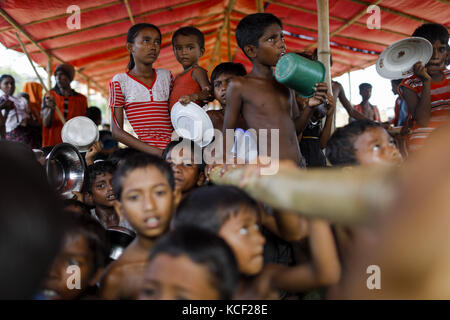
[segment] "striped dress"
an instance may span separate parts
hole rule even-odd
[[[128,73],[124,73],[116,74],[110,82],[110,92],[109,105],[114,116],[114,108],[124,108],[126,116],[136,134],[140,140],[152,146],[163,150],[171,140],[171,134],[173,130],[169,114],[168,103],[173,82],[173,78],[169,70],[163,69],[155,69],[155,77],[150,87]],[[113,120],[119,128],[119,125],[113,115]]]
[[[430,90],[431,112],[429,124],[425,127],[419,126],[414,120],[412,126],[410,135],[406,138],[408,152],[414,152],[421,148],[426,139],[433,130],[442,125],[447,123],[450,119],[450,70],[443,69],[444,79],[439,82],[431,82]],[[420,97],[423,85],[422,81],[416,75],[403,80],[400,86],[408,88],[414,91]]]

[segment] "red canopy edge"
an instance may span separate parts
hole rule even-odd
[[[113,75],[125,71],[128,61],[128,53],[125,47],[126,35],[132,20],[136,23],[146,22],[158,25],[163,33],[162,50],[154,67],[167,68],[177,75],[182,69],[174,57],[171,45],[171,36],[176,29],[182,26],[192,25],[198,27],[205,35],[205,53],[198,63],[209,71],[220,62],[229,61],[242,62],[249,71],[251,64],[238,47],[235,38],[235,31],[238,23],[245,15],[256,12],[258,7],[279,17],[283,23],[288,51],[313,50],[317,44],[317,12],[316,1],[306,0],[260,1],[256,0],[175,0],[153,1],[134,0],[122,1],[100,0],[76,0],[81,12],[81,29],[68,29],[67,20],[71,14],[65,11],[74,1],[51,0],[43,2],[39,0],[11,0],[0,3],[0,42],[8,48],[21,51],[15,32],[19,30],[31,58],[40,65],[46,66],[50,56],[56,63],[65,62],[74,65],[77,70],[77,80],[83,82],[89,81],[91,86],[106,96],[108,83]],[[372,65],[381,51],[393,42],[411,35],[415,28],[425,22],[435,22],[450,27],[450,5],[442,0],[391,0],[373,1],[351,0],[329,0],[331,53],[333,57],[332,77]],[[371,29],[367,28],[367,20],[372,13],[366,13],[368,6],[375,3],[381,9],[381,29]]]

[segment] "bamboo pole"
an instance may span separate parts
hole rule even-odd
[[[326,75],[325,82],[327,83],[329,90],[329,94],[333,96],[332,84],[331,80],[330,49],[329,21],[329,0],[317,0],[318,36],[318,53],[317,51],[318,60],[323,63],[325,67]],[[331,132],[334,132],[336,125],[336,110],[335,108],[331,128]]]
[[[48,88],[52,89],[52,83],[51,79],[52,75],[52,60],[53,60],[51,56],[49,56],[47,60],[47,71],[48,77],[47,82]]]
[[[89,101],[90,97],[90,80],[88,80],[87,83],[87,95],[86,98],[87,96],[88,107],[90,104],[90,99]]]
[[[135,23],[135,22],[131,8],[129,4],[129,1],[128,0],[124,0],[125,5],[129,16],[129,18],[133,26]]]
[[[348,76],[349,93],[349,101],[352,101],[352,96],[351,81],[351,76],[350,72],[347,72]]]
[[[50,96],[50,92],[47,88],[44,82],[39,74],[36,69],[31,59],[22,42],[18,33],[16,31],[16,36],[25,54],[40,82],[46,93],[46,94]],[[63,124],[66,122],[57,105],[55,108],[55,109],[58,116]]]
[[[302,170],[295,167],[280,165],[278,172],[274,175],[263,175],[255,174],[248,176],[242,167],[230,169],[220,176],[221,167],[214,168],[210,174],[210,178],[213,183],[221,185],[233,185],[245,190],[251,197],[276,209],[292,211],[303,215],[309,218],[322,218],[332,222],[344,224],[357,224],[366,221],[391,203],[395,196],[395,169],[389,168],[355,168],[348,170],[332,168],[308,170]],[[242,180],[247,179],[246,185],[242,187]]]
[[[263,13],[264,11],[264,1],[262,0],[256,0],[256,4],[257,12],[259,13]]]
[[[223,34],[225,30],[230,22],[230,15],[234,7],[236,0],[230,0],[226,9],[224,19],[224,23],[220,29],[218,34],[216,40],[210,62],[208,68],[208,72],[209,74],[212,70],[216,61],[216,60],[219,55],[219,63],[221,59],[220,56],[220,51],[222,39]]]
[[[228,17],[227,30],[227,53],[228,61],[231,61],[232,57],[231,52],[231,22],[230,17]],[[231,12],[227,12],[228,16],[230,13]]]
[[[331,78],[330,55],[330,46],[329,27],[329,23],[328,0],[317,0],[318,24],[318,60],[324,64],[326,71],[326,82],[331,90]]]

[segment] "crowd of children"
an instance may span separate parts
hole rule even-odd
[[[343,226],[326,220],[268,206],[236,186],[213,185],[208,177],[217,164],[222,166],[221,175],[238,166],[204,162],[204,148],[194,141],[172,137],[171,108],[178,102],[184,105],[194,102],[200,105],[217,100],[222,109],[207,112],[215,129],[223,132],[223,147],[224,156],[233,152],[226,141],[226,129],[243,129],[268,130],[267,155],[298,169],[333,166],[351,172],[353,167],[404,167],[405,159],[397,146],[398,136],[392,136],[381,121],[377,107],[369,103],[371,84],[360,84],[362,103],[351,109],[340,84],[334,82],[331,89],[324,83],[317,83],[314,95],[307,100],[275,80],[273,69],[286,51],[281,21],[272,14],[260,13],[245,16],[236,28],[236,41],[253,66],[248,75],[242,64],[227,62],[216,65],[209,80],[207,71],[198,65],[198,60],[205,52],[204,35],[195,27],[182,27],[173,34],[172,45],[176,59],[184,69],[175,78],[169,70],[152,68],[161,50],[162,34],[157,26],[140,22],[129,29],[126,41],[130,59],[127,72],[115,75],[110,82],[111,131],[101,130],[100,140],[85,153],[86,177],[82,191],[74,193],[74,199],[62,201],[47,185],[44,168],[24,145],[8,141],[0,141],[0,163],[12,168],[1,177],[8,189],[0,194],[2,209],[9,215],[0,215],[1,250],[0,287],[26,274],[27,264],[33,264],[34,272],[14,285],[14,291],[0,290],[0,298],[59,299],[192,299],[197,300],[236,299],[287,299],[357,297],[345,280],[354,278],[356,246],[373,240],[379,234],[369,226]],[[450,108],[450,74],[446,67],[448,51],[448,33],[445,27],[435,24],[424,24],[412,35],[425,38],[433,44],[433,56],[427,65],[415,64],[413,77],[393,82],[393,91],[399,95],[395,125],[403,125],[402,135],[407,142],[408,151],[418,151],[435,128],[437,137],[445,137]],[[70,88],[73,69],[64,65],[56,69],[57,85],[44,100],[43,113],[36,112],[36,106],[14,96],[14,79],[7,75],[0,77],[0,128],[2,136],[35,147],[28,137],[34,122],[43,121],[45,148],[63,126],[54,111],[59,105],[66,118],[72,113],[87,114],[98,126],[101,122],[98,108],[86,108],[84,98]],[[336,103],[339,98],[354,119],[349,124],[332,132]],[[127,234],[130,240],[119,243],[108,232]],[[133,136],[123,128],[126,117],[137,136]],[[75,109],[67,107],[77,99],[81,101]],[[25,177],[18,180],[13,172],[21,172]],[[19,161],[13,159],[12,153],[20,154]],[[118,148],[117,142],[124,144],[127,148]],[[277,154],[271,152],[276,143]],[[43,150],[47,155],[52,147]]]

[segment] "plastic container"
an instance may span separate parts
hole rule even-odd
[[[276,66],[275,73],[275,77],[277,81],[296,91],[301,97],[308,98],[314,95],[316,83],[323,82],[325,81],[325,75],[326,71],[324,65],[319,61],[314,61],[298,55],[294,53],[288,53],[281,57]]]

